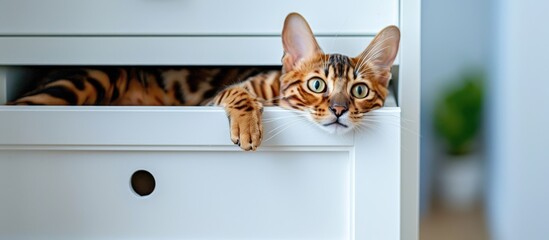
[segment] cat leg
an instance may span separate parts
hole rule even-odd
[[[235,144],[239,145],[244,151],[254,151],[261,145],[263,131],[262,120],[263,104],[259,101],[248,91],[239,85],[234,85],[222,91],[212,100],[212,104],[215,105],[224,107],[229,120],[231,141]]]
[[[278,103],[280,88],[280,84],[279,79],[281,75],[281,71],[269,71],[251,77],[240,83],[231,86],[218,93],[207,105],[215,105],[224,107],[227,113],[229,119],[231,140],[238,145],[244,150],[248,151],[257,149],[261,143],[263,135],[262,114],[263,110],[263,106],[272,106]]]

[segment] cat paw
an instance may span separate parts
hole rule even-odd
[[[227,107],[226,109],[228,114],[230,126],[230,133],[231,141],[246,151],[254,151],[261,145],[263,129],[262,122],[262,112],[263,108],[261,104],[257,102],[249,102],[244,108],[232,107]]]

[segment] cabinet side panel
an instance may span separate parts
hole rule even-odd
[[[417,240],[419,236],[419,145],[420,123],[420,84],[421,74],[420,70],[421,58],[421,0],[400,0],[400,25],[402,33],[400,55],[400,76],[402,76],[399,82],[399,105],[402,109],[402,127],[401,136],[402,140],[401,155],[401,215],[401,236],[402,240]]]
[[[400,239],[400,165],[400,113],[395,113],[391,115],[372,116],[374,121],[384,123],[371,128],[367,127],[362,133],[355,135],[355,150],[354,154],[355,162],[354,172],[355,178],[355,240],[378,239],[396,240]]]

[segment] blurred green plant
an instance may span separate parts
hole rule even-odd
[[[447,148],[447,153],[454,155],[463,155],[472,151],[472,145],[479,132],[482,122],[483,97],[484,93],[483,89],[484,75],[481,71],[468,71],[461,76],[457,85],[446,90],[436,105],[434,115],[434,119],[435,129],[438,135],[443,138]]]

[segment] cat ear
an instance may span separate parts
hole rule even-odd
[[[284,54],[282,62],[285,71],[290,71],[304,60],[306,60],[322,52],[316,41],[316,40],[306,20],[298,13],[291,13],[286,18],[282,33],[282,38],[284,50]]]
[[[390,76],[390,69],[396,57],[399,48],[400,34],[400,30],[395,26],[388,26],[379,32],[369,45],[357,58],[358,68],[369,67],[378,74],[378,78],[379,82],[387,86]],[[361,68],[356,70],[361,71]]]

